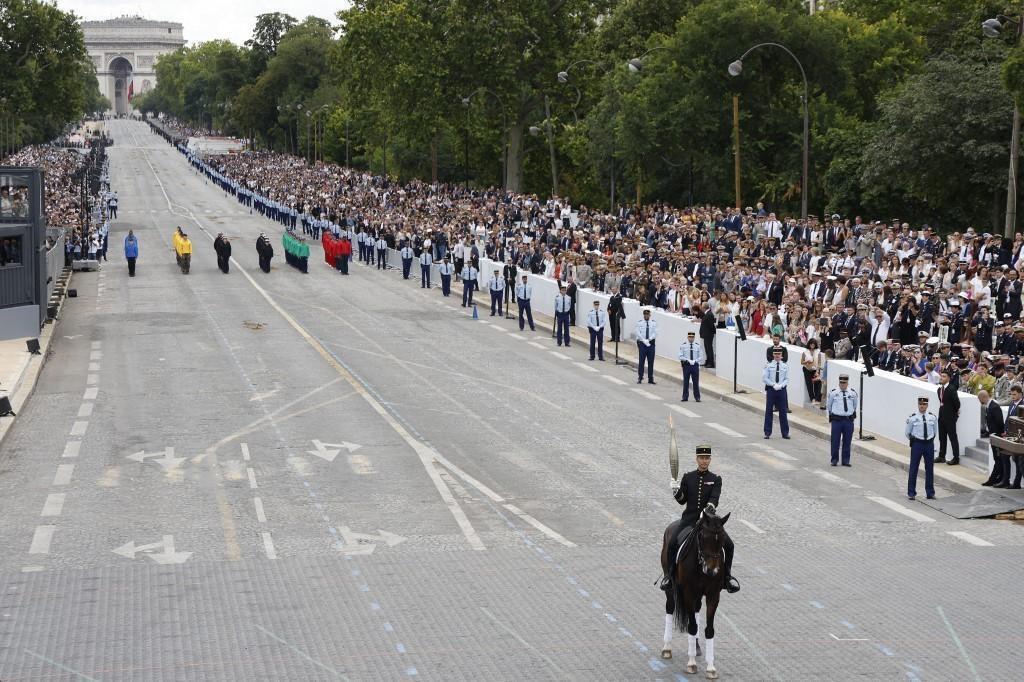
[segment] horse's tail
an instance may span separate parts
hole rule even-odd
[[[673,576],[672,586],[674,598],[674,611],[673,615],[676,628],[681,632],[687,632],[688,626],[688,610],[684,607],[685,603],[684,599],[685,589],[683,585]]]

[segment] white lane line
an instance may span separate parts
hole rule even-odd
[[[70,441],[66,443],[62,457],[69,458],[78,457],[81,445],[81,441]]]
[[[262,532],[261,534],[266,555],[268,559],[275,560],[277,557],[274,545],[271,536],[269,532]]]
[[[534,347],[544,350],[547,348],[543,345],[539,343],[531,341],[529,341],[528,344]]]
[[[93,411],[94,405],[92,402],[86,402],[81,405],[77,417],[87,417],[91,416]]]
[[[576,362],[573,364],[585,371],[596,372],[600,371],[596,368],[583,362]]]
[[[797,461],[797,458],[777,449],[773,447],[756,442],[747,444],[751,447],[755,448],[783,460],[790,461]]]
[[[99,363],[91,362],[88,366],[88,371],[91,372],[99,372],[100,370],[100,365]]]
[[[57,526],[52,525],[36,526],[29,551],[29,554],[45,554],[49,553],[50,545]]]
[[[367,387],[348,370],[331,352],[272,297],[244,268],[238,267],[239,272],[276,312],[336,371],[364,400],[416,453],[443,502],[449,510],[471,548],[482,552],[486,547],[458,502],[440,476],[433,464],[439,454],[434,448],[413,437],[409,432],[370,392]],[[172,210],[172,203],[155,169],[147,158],[152,172],[168,205],[168,210]],[[211,236],[192,214],[192,221],[202,230]]]
[[[50,493],[46,499],[41,514],[44,517],[53,517],[60,516],[65,499],[66,493]]]
[[[101,348],[101,341],[92,341],[91,343],[91,347],[93,350],[97,350]]]
[[[883,497],[867,496],[868,499],[878,504],[917,521],[931,523],[934,519],[913,510],[907,508],[896,502]]]
[[[965,531],[947,531],[947,534],[956,537],[973,545],[990,547],[994,544],[972,534]]]
[[[612,376],[608,375],[602,375],[602,378],[611,382],[618,385],[626,385],[626,382],[622,380]]]
[[[549,351],[550,354],[555,357],[564,360],[568,360],[571,359],[567,356],[559,352],[555,351]]]
[[[755,532],[759,534],[765,534],[766,532],[754,524],[744,519],[740,519],[740,522]]]
[[[244,461],[250,461],[250,456],[249,449],[247,443],[241,443],[240,445],[241,447],[242,457]]]
[[[102,360],[102,351],[95,350],[90,353],[89,361],[97,361]]]
[[[692,418],[696,418],[700,416],[698,414],[690,410],[674,404],[666,403],[666,406],[675,411],[687,417]]]
[[[83,400],[95,400],[98,395],[98,388],[94,387],[90,387],[92,388],[87,388],[83,396]]]
[[[504,498],[497,493],[492,489],[468,474],[452,463],[443,456],[439,454],[435,457],[435,461],[475,488],[495,503],[504,503]]]
[[[70,436],[84,436],[88,427],[89,422],[84,420],[82,421],[75,421],[70,432]]]
[[[793,470],[794,467],[767,454],[755,451],[750,451],[749,455],[762,463],[775,469],[784,471]]]
[[[836,475],[826,471],[822,470],[815,470],[812,472],[819,476],[828,481],[845,485],[846,481],[840,477]]]
[[[577,545],[570,541],[552,529],[512,504],[504,504],[505,508],[538,530],[566,547],[574,547]]]
[[[252,467],[247,467],[247,473],[250,489],[257,489],[257,482],[255,477],[255,473]]]
[[[640,388],[633,388],[631,391],[647,399],[652,400],[661,400],[660,397],[645,390]]]
[[[265,514],[264,507],[262,501],[260,497],[254,497],[253,500],[254,505],[258,522],[261,523],[266,523],[267,519]]]
[[[94,374],[89,374],[86,381],[87,385],[94,385],[98,383],[98,375]]]
[[[57,470],[55,476],[52,482],[52,486],[61,486],[68,485],[71,480],[75,466],[72,464],[62,464],[57,466]]]
[[[706,426],[710,427],[726,435],[733,437],[745,437],[741,433],[722,425],[718,423],[711,422],[707,422]]]

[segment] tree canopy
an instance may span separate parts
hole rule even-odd
[[[1005,10],[992,0],[834,0],[812,15],[800,0],[356,0],[334,17],[297,19],[281,12],[260,15],[252,38],[240,47],[219,41],[185,48],[158,61],[158,87],[145,101],[146,108],[251,137],[260,146],[289,151],[308,145],[309,112],[323,113],[326,158],[343,161],[348,150],[352,164],[401,176],[471,184],[497,187],[506,153],[510,189],[547,194],[552,182],[547,133],[551,129],[559,193],[588,204],[607,206],[612,171],[617,181],[616,201],[734,203],[732,100],[739,100],[742,203],[761,201],[782,212],[795,210],[805,189],[813,212],[886,213],[952,227],[964,222],[998,224],[1005,194],[1013,100],[1024,93],[1024,53],[1010,24],[997,39],[983,39],[980,22]],[[725,68],[749,48],[764,42],[785,45],[806,71],[811,138],[809,187],[801,187],[803,77],[794,58],[774,46],[758,47],[745,58],[741,75],[732,78]],[[637,73],[626,62],[647,52]]]

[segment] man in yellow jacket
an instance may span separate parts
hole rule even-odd
[[[182,232],[178,242],[178,252],[180,255],[180,263],[183,274],[187,274],[189,273],[192,250],[192,245],[188,235]]]

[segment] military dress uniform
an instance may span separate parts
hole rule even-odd
[[[588,312],[587,321],[590,339],[589,354],[589,360],[593,361],[595,358],[595,348],[598,360],[603,362],[603,342],[604,330],[607,320],[607,314],[596,305],[592,310]]]
[[[488,282],[488,287],[490,294],[491,309],[490,310],[490,316],[495,316],[497,310],[497,315],[504,315],[503,308],[503,300],[505,288],[505,282],[504,278],[500,276],[498,270],[493,270],[494,273]]]
[[[832,388],[826,399],[826,407],[831,429],[831,466],[838,466],[840,459],[840,445],[842,453],[842,458],[841,462],[843,466],[850,466],[852,436],[859,402],[859,397],[855,389],[843,387]],[[848,375],[843,374],[839,376],[840,381],[848,380]]]
[[[677,530],[669,544],[669,564],[666,576],[672,576],[681,540],[682,542],[688,536],[709,503],[717,508],[722,488],[722,478],[709,469],[702,471],[696,469],[682,475],[678,489],[673,492],[677,502],[685,507],[679,520]],[[738,591],[740,586],[732,580],[731,569],[735,544],[723,528],[722,546],[725,556],[725,579],[726,589],[731,593]],[[696,451],[698,455],[711,455],[711,446],[699,445]],[[667,589],[668,583],[667,579],[662,582],[662,588]]]
[[[478,274],[477,269],[470,264],[463,265],[461,276],[464,285],[462,307],[473,306],[473,294]]]
[[[414,256],[414,251],[407,243],[400,251],[400,255],[402,263],[402,273],[403,279],[410,279],[411,269]]]
[[[779,412],[780,429],[784,439],[789,439],[788,408],[788,366],[781,358],[781,353],[776,351],[774,360],[767,363],[763,371],[762,378],[766,391],[766,402],[764,422],[764,436],[766,440],[771,436],[773,423],[773,413],[777,408]]]
[[[516,300],[518,305],[519,315],[519,327],[521,331],[524,329],[524,313],[529,322],[531,330],[536,330],[532,316],[531,299],[532,301],[532,286],[527,283],[524,276],[524,281],[516,287]]]
[[[638,385],[643,380],[645,364],[647,368],[648,384],[656,384],[653,377],[657,332],[657,321],[646,317],[636,322],[634,331],[638,350]]]
[[[557,345],[562,347],[563,341],[566,347],[570,347],[569,324],[569,318],[572,302],[569,296],[564,293],[564,285],[561,292],[555,298],[554,308],[556,320],[556,329]]]
[[[705,360],[703,345],[695,341],[695,332],[688,332],[686,341],[681,343],[678,356],[681,364],[683,377],[683,389],[681,401],[685,402],[689,400],[690,386],[692,382],[695,402],[701,402],[699,383],[699,367]]]
[[[908,417],[906,424],[905,433],[910,443],[911,453],[907,494],[909,499],[913,500],[916,496],[916,486],[919,468],[922,458],[925,466],[925,483],[926,495],[928,499],[934,498],[933,472],[934,440],[938,431],[938,421],[934,413],[918,411]],[[919,406],[928,406],[928,397],[919,397],[918,402]]]
[[[451,292],[451,280],[455,269],[448,256],[445,256],[443,261],[438,267],[439,276],[441,277],[442,292],[443,297],[449,297]]]
[[[431,288],[431,268],[433,261],[430,249],[424,249],[419,256],[419,260],[421,272],[421,288]]]

